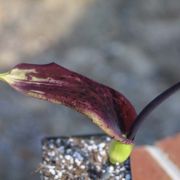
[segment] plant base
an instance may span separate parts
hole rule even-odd
[[[98,136],[91,136],[67,137],[45,138],[42,142],[43,163],[40,166],[39,171],[43,180],[60,180],[58,179],[67,180],[92,180],[96,179],[109,180],[130,180],[132,179],[131,175],[130,164],[129,158],[124,164],[118,164],[114,165],[109,162],[108,157],[108,147],[112,139],[104,135]]]

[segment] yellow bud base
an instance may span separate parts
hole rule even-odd
[[[122,163],[126,160],[127,160],[131,153],[133,149],[134,145],[135,144],[125,144],[119,141],[113,141],[110,146],[109,151],[109,159],[112,164],[121,163]]]

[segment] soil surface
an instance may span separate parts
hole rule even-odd
[[[122,164],[118,164],[118,163],[114,165],[109,162],[108,157],[108,147],[111,142],[111,138],[104,136],[94,136],[88,137],[76,137],[64,138],[58,137],[60,138],[49,138],[44,140],[42,146],[43,161],[40,165],[37,171],[41,173],[41,178],[44,180],[60,180],[58,179],[67,180],[96,180],[94,179],[101,180],[131,180],[130,161],[128,160]]]

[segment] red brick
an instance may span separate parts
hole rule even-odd
[[[144,147],[140,148],[136,148],[133,152],[131,156],[131,168],[132,172],[133,180],[169,180],[171,179],[166,173],[153,158]]]
[[[173,162],[180,168],[180,134],[176,135],[177,136],[167,138],[155,144],[158,146],[158,147],[166,153],[168,154],[169,159]]]

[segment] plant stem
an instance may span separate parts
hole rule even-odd
[[[169,97],[179,90],[180,88],[180,82],[177,83],[171,87],[166,90],[155,98],[148,104],[145,107],[138,115],[135,120],[131,127],[128,136],[127,134],[127,138],[132,140],[134,139],[136,134],[138,130],[140,125],[142,124],[145,119],[152,111]]]

